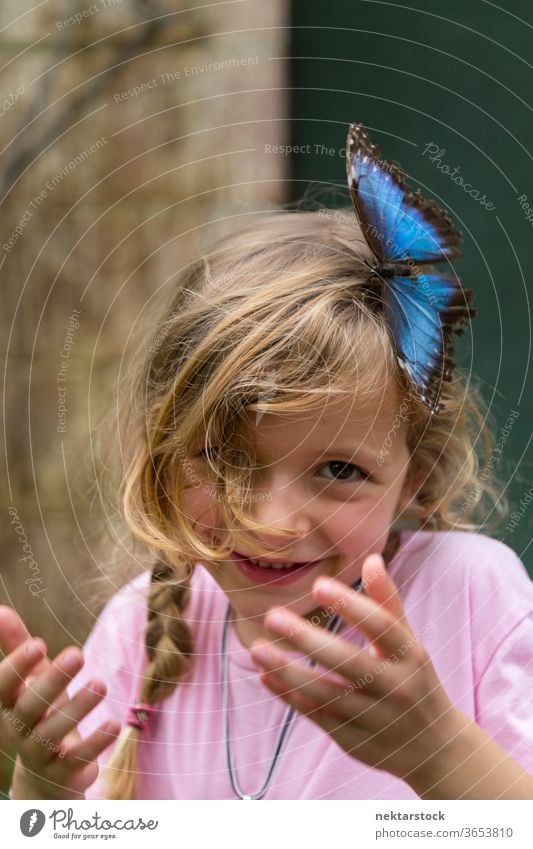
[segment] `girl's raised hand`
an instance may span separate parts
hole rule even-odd
[[[279,697],[322,727],[347,753],[371,767],[386,771],[407,781],[442,752],[462,726],[462,715],[454,708],[442,686],[428,654],[409,626],[397,588],[386,572],[381,555],[372,553],[363,563],[362,574],[366,596],[335,579],[318,578],[312,589],[319,605],[332,607],[347,625],[359,628],[371,643],[370,651],[359,649],[340,635],[335,636],[285,608],[276,608],[266,614],[264,624],[272,635],[292,644],[294,649],[317,661],[318,666],[311,668],[302,661],[295,661],[272,643],[262,640],[251,645],[251,655],[262,668],[261,680]]]
[[[83,741],[76,726],[105,696],[105,684],[97,681],[90,682],[70,699],[65,690],[71,679],[83,667],[83,657],[79,649],[70,647],[59,654],[52,662],[46,658],[46,646],[43,640],[31,638],[23,622],[14,610],[6,606],[0,606],[0,648],[6,657],[0,662],[0,738],[3,750],[10,749],[17,751],[17,759],[13,776],[13,799],[84,798],[84,792],[95,780],[98,774],[96,759],[101,752],[114,741],[120,730],[119,723],[106,723]]]

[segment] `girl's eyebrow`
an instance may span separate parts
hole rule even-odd
[[[327,454],[334,454],[351,460],[355,459],[359,459],[363,462],[373,462],[380,449],[376,448],[375,450],[361,446],[357,448],[336,446],[329,447],[320,454],[321,457]]]
[[[298,455],[301,451],[302,458],[305,454],[311,462],[316,462],[329,455],[339,459],[344,459],[350,462],[369,464],[375,464],[381,450],[379,446],[374,449],[361,446],[357,448],[342,446],[333,446],[321,450],[316,447],[312,448],[308,448],[304,445],[299,445],[294,450],[294,454]]]

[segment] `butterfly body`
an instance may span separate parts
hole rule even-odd
[[[439,401],[442,381],[452,379],[452,334],[461,332],[476,312],[471,305],[472,291],[463,289],[458,279],[435,270],[433,265],[459,258],[461,233],[455,230],[451,221],[435,202],[410,188],[399,164],[382,159],[379,147],[371,142],[363,126],[354,123],[349,127],[346,159],[348,183],[353,204],[362,232],[374,259],[369,265],[368,285],[375,292],[376,284],[380,290],[382,307],[391,332],[399,363],[408,376],[416,392],[433,414],[441,408]]]
[[[397,276],[407,277],[411,276],[411,269],[408,265],[388,263],[384,263],[384,264],[373,266],[372,270],[380,277],[385,278],[389,278]]]

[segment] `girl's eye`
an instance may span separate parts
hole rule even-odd
[[[323,468],[332,467],[336,467],[334,471],[333,476],[330,480],[342,482],[355,483],[368,479],[371,473],[366,472],[360,467],[354,464],[348,463],[344,461],[331,461],[325,464]],[[208,453],[204,448],[197,456],[207,457]],[[209,453],[213,453],[217,450],[210,446]],[[350,477],[355,473],[356,477]]]
[[[355,483],[368,478],[369,474],[359,467],[353,464],[342,461],[330,461],[322,468],[333,467],[337,467],[341,472],[334,471],[334,476],[332,480],[352,483]],[[354,479],[349,477],[350,470],[355,471],[357,475]]]

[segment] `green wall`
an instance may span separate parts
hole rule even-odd
[[[504,11],[483,0],[449,0],[443,5],[418,0],[416,7],[385,2],[341,0],[332,3],[297,0],[292,5],[292,144],[311,147],[291,157],[294,201],[305,195],[318,198],[327,205],[348,203],[343,155],[347,125],[354,120],[365,124],[388,158],[399,160],[411,180],[448,211],[464,234],[463,260],[456,266],[465,287],[472,288],[478,313],[469,332],[456,344],[457,362],[477,372],[499,430],[513,410],[518,412],[504,445],[498,475],[508,482],[512,508],[521,514],[516,528],[494,533],[518,553],[533,577],[533,548],[530,544],[533,514],[531,427],[533,407],[530,390],[531,314],[529,292],[533,261],[533,6],[530,0],[507,0]],[[477,197],[469,195],[445,173],[443,165],[470,184]],[[441,152],[432,163],[429,157],[436,148]],[[436,146],[423,154],[430,142]]]

